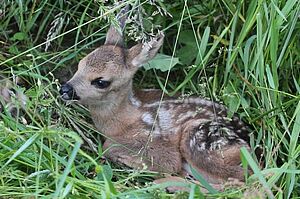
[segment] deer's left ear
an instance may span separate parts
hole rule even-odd
[[[129,49],[128,55],[128,59],[126,59],[130,62],[129,64],[135,67],[139,67],[144,64],[148,62],[150,60],[155,56],[162,45],[163,43],[164,35],[165,34],[161,33],[159,35],[152,39],[148,42],[143,44],[138,44]]]
[[[124,46],[124,42],[122,33],[115,27],[114,28],[112,24],[108,31],[106,37],[105,45],[112,45],[122,47]]]

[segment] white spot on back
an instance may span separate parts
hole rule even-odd
[[[182,113],[178,115],[178,117],[176,121],[176,123],[181,123],[186,120],[189,119],[193,118],[194,117],[196,112],[194,111],[188,111],[183,113]]]
[[[247,131],[247,129],[244,125],[241,129],[243,131]]]
[[[219,150],[223,147],[221,146],[226,146],[224,145],[228,144],[228,140],[227,140],[222,137],[217,140],[211,143],[210,148],[210,150]]]
[[[164,130],[171,130],[169,129],[173,127],[173,125],[172,114],[170,110],[164,109],[166,108],[161,107],[158,114],[159,123],[159,127]]]
[[[155,127],[153,131],[152,130],[152,135],[156,136],[160,136],[162,134],[161,131],[157,126],[156,124]]]
[[[145,112],[144,114],[143,112],[142,119],[146,124],[151,125],[153,124],[154,120],[154,119],[150,113],[149,112]]]
[[[207,105],[207,106],[211,104],[211,102],[203,99],[201,98],[188,98],[184,100],[185,103],[189,103],[200,104]]]
[[[191,140],[190,138],[190,143],[189,144],[191,149],[193,149],[195,147],[196,141],[195,137],[194,136]]]
[[[206,150],[206,143],[202,142],[204,143],[202,143],[199,145],[201,146],[197,145],[197,149],[198,151],[202,151]]]

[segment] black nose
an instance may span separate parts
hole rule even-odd
[[[60,93],[62,98],[65,100],[73,100],[71,99],[79,100],[79,97],[77,96],[75,91],[72,86],[68,84],[63,84],[65,85],[62,85],[60,90],[59,93]]]

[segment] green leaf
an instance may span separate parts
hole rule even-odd
[[[109,166],[111,165],[103,165],[101,170],[102,171],[98,173],[96,177],[97,180],[99,181],[103,181],[105,180],[104,177],[105,176],[107,180],[111,181],[111,180],[113,176],[113,172],[111,167]]]
[[[24,33],[22,32],[18,32],[14,34],[12,38],[13,41],[19,40],[17,41],[22,41],[28,36]]]
[[[104,183],[105,181],[105,185],[106,195],[108,199],[111,194],[116,195],[117,195],[117,192],[112,182],[110,181],[112,180],[107,179],[106,174],[105,176],[103,172]]]
[[[162,54],[157,54],[152,60],[147,63],[143,65],[146,70],[153,69],[158,69],[164,72],[169,70],[177,64],[180,64],[179,59],[177,58]]]
[[[197,46],[187,45],[183,47],[178,50],[178,54],[179,58],[182,63],[182,64],[189,65],[190,65],[192,61],[196,58],[198,51],[196,47]]]
[[[14,54],[19,54],[19,51],[17,46],[15,45],[11,45],[9,48],[9,53]]]
[[[235,112],[237,112],[238,109],[241,103],[241,100],[239,94],[235,89],[236,89],[234,83],[230,82],[230,84],[224,89],[224,93],[223,98],[225,103],[227,104],[228,108],[228,117],[231,118]]]
[[[182,47],[176,53],[179,58],[179,59],[182,64],[189,65],[197,58],[198,51],[199,51],[197,47],[196,33],[193,32],[195,31],[189,30],[185,30],[181,32],[178,39],[178,43],[180,43]]]
[[[188,31],[184,31],[180,33],[178,40],[178,42],[186,45],[195,46],[195,47],[197,46],[196,43],[195,35],[193,31],[191,30],[186,30]]]

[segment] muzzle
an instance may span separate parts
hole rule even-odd
[[[70,84],[67,83],[62,85],[60,90],[59,92],[62,98],[62,99],[67,100],[77,100],[81,99],[76,95],[76,93],[74,89]]]

